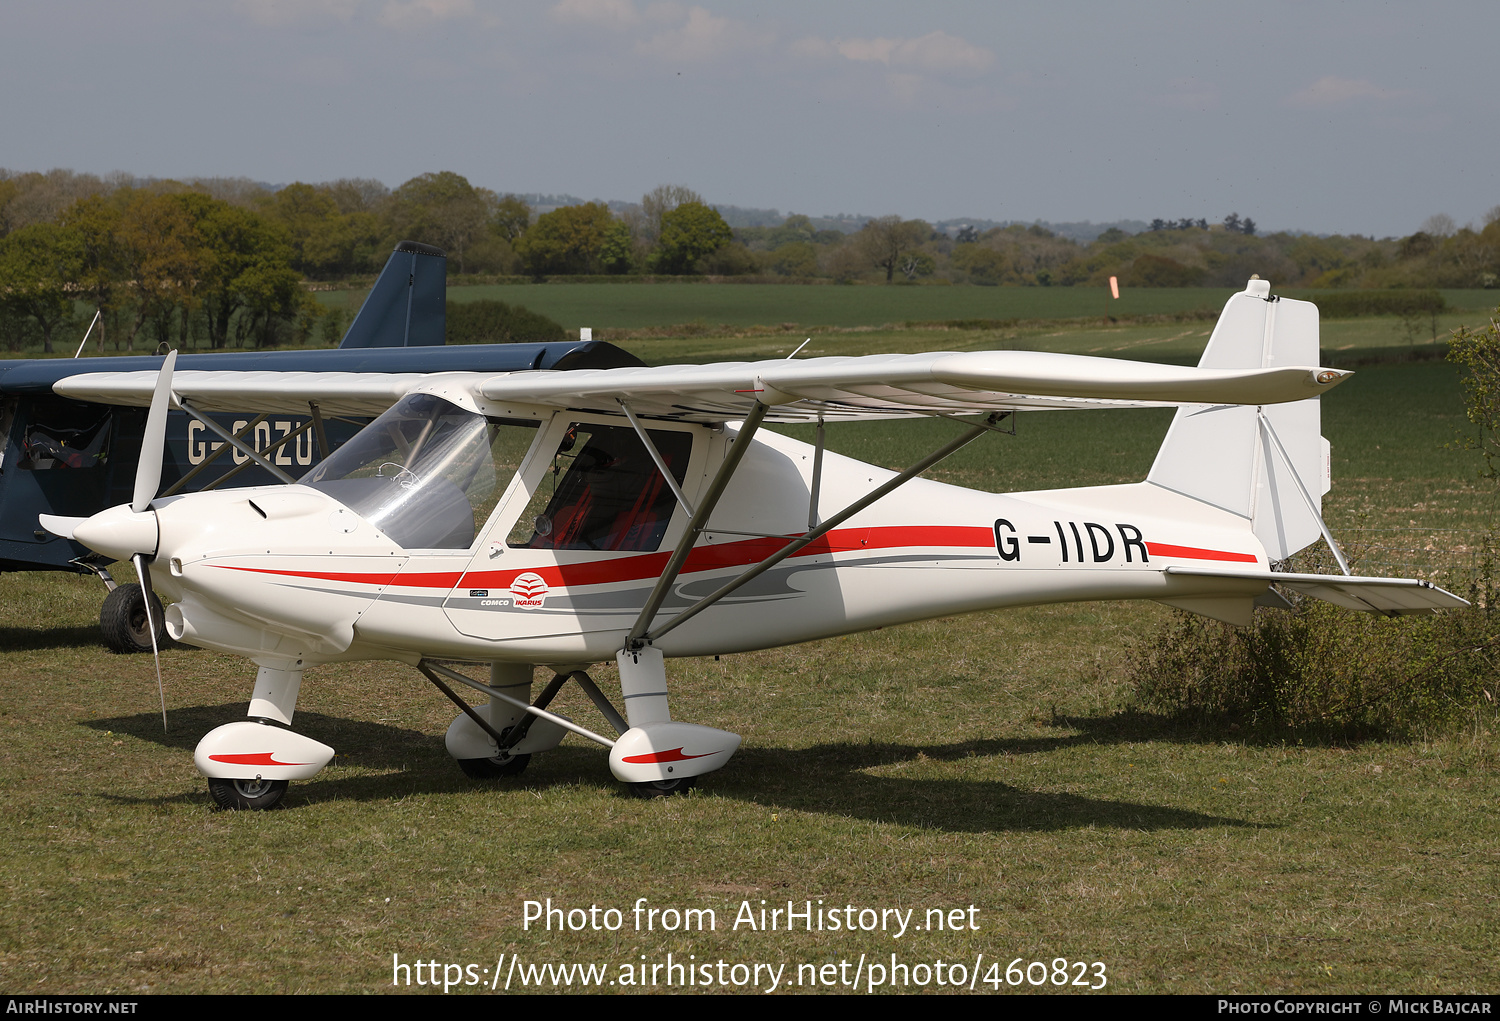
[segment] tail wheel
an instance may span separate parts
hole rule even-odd
[[[526,768],[531,758],[530,754],[518,754],[498,757],[458,760],[459,768],[470,778],[480,780],[495,779],[520,775]]]
[[[146,602],[140,584],[130,583],[119,585],[108,593],[101,608],[100,624],[106,646],[115,653],[130,654],[152,651],[151,633],[146,611]],[[151,621],[156,627],[158,648],[166,647],[167,639],[163,608],[159,599],[151,593]]]
[[[209,791],[216,803],[222,808],[232,810],[264,810],[272,808],[278,804],[288,789],[288,780],[279,780],[211,778],[209,782]]]
[[[629,789],[635,796],[647,799],[670,797],[677,794],[684,794],[696,784],[697,776],[626,784]]]

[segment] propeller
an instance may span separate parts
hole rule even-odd
[[[149,409],[138,464],[131,509],[136,513],[143,513],[155,497],[160,483],[165,442],[166,420],[171,393],[171,382],[178,351],[172,350],[166,357],[160,371]]]
[[[157,493],[161,478],[168,408],[171,396],[171,383],[178,351],[172,350],[167,354],[160,371],[149,409],[138,464],[131,509],[136,515],[145,512]],[[151,611],[151,606],[154,595],[143,552],[137,551],[131,558],[141,586],[159,693],[164,733],[168,730],[156,624]],[[158,541],[151,546],[153,556],[159,543],[159,532]]]
[[[167,355],[159,373],[146,420],[131,503],[109,508],[89,518],[39,515],[41,526],[54,534],[75,540],[105,555],[132,562],[141,586],[152,647],[165,732],[167,726],[164,694],[155,619],[151,607],[153,595],[147,563],[147,557],[154,558],[159,546],[159,529],[156,514],[148,509],[160,484],[172,379],[177,353],[174,349]]]

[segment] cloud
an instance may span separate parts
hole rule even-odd
[[[1342,105],[1359,100],[1388,100],[1406,95],[1404,91],[1384,89],[1365,79],[1347,79],[1334,76],[1325,76],[1306,88],[1288,97],[1286,101],[1288,105],[1309,108],[1328,108]]]
[[[476,14],[474,0],[387,0],[379,15],[380,23],[388,27],[406,27],[423,23],[470,17]]]
[[[693,7],[686,12],[686,20],[678,27],[664,31],[636,45],[637,52],[643,55],[666,59],[693,61],[707,61],[731,51],[759,45],[768,41],[767,37],[752,30],[744,23],[711,14],[702,7]]]
[[[551,10],[552,17],[559,21],[585,24],[613,28],[624,28],[636,23],[640,17],[631,0],[559,0]]]
[[[237,7],[254,22],[270,26],[280,26],[294,23],[331,19],[348,22],[360,4],[360,0],[238,0]]]
[[[994,62],[994,52],[938,30],[914,39],[858,38],[835,40],[830,46],[845,59],[858,62],[879,62],[893,67],[932,71],[983,71]],[[800,40],[794,47],[794,51],[813,56],[817,49],[812,40]]]

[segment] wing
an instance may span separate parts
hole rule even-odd
[[[271,413],[307,414],[309,401],[317,401],[324,414],[369,417],[379,415],[415,386],[454,377],[469,387],[491,375],[487,373],[461,373],[294,371],[184,371],[174,374],[171,391],[180,399],[189,399],[202,411],[241,411],[250,408]],[[54,384],[53,390],[62,396],[98,403],[137,406],[148,406],[156,372],[96,372],[67,377]]]
[[[865,356],[695,365],[495,373],[181,372],[173,379],[173,392],[204,410],[299,411],[314,399],[330,414],[377,415],[411,389],[461,391],[488,401],[618,414],[622,401],[642,416],[712,422],[744,417],[757,402],[773,406],[767,421],[888,418],[939,413],[970,414],[1001,410],[1173,406],[1183,404],[1269,404],[1313,398],[1342,381],[1350,373],[1310,366],[1245,369],[1208,369],[1063,354],[1028,352],[972,352]],[[63,379],[53,389],[65,396],[104,403],[145,405],[155,381],[154,373],[92,373]]]
[[[961,414],[1002,410],[1278,403],[1315,397],[1343,380],[1349,373],[1311,366],[1237,370],[1185,367],[1065,354],[1009,351],[888,355],[594,370],[496,376],[480,382],[475,394],[486,399],[613,413],[623,401],[639,414],[693,421],[717,421],[745,416],[756,401],[773,406],[766,421],[799,421],[819,418],[882,418],[939,413]]]

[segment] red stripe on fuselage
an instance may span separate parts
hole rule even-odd
[[[536,573],[552,588],[575,587],[659,578],[672,554],[661,552],[571,564],[549,565],[467,573],[359,574],[223,566],[227,569],[289,577],[390,586],[451,590],[456,587],[506,589],[521,574]],[[795,554],[795,558],[906,547],[994,548],[994,534],[990,528],[966,526],[892,526],[835,530],[810,543]],[[681,573],[686,574],[753,565],[782,549],[792,538],[757,538],[693,548]]]
[[[1236,562],[1258,563],[1258,559],[1255,555],[1225,551],[1147,542],[1146,547],[1150,555],[1173,558]]]

